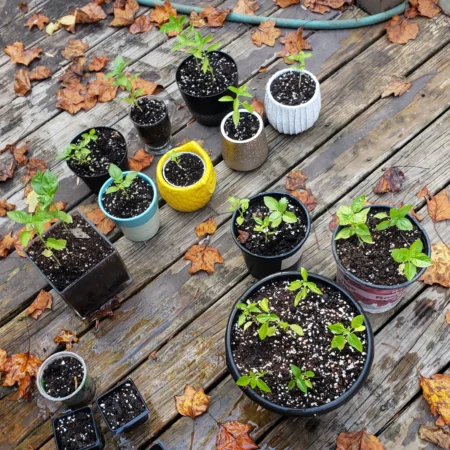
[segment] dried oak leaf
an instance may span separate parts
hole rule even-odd
[[[302,30],[301,28],[294,32],[287,33],[284,37],[280,38],[280,42],[286,45],[285,46],[278,56],[284,57],[284,61],[288,64],[292,64],[294,61],[289,59],[288,56],[297,54],[304,50],[312,50],[311,45],[303,38],[302,34]]]
[[[300,170],[293,170],[287,174],[285,182],[285,188],[289,191],[294,191],[298,189],[306,189],[306,180],[309,178]]]
[[[155,9],[151,10],[150,17],[151,21],[155,23],[159,26],[169,21],[169,16],[177,17],[177,12],[171,5],[170,1],[166,0],[163,5],[155,5]]]
[[[31,180],[39,171],[44,173],[47,169],[46,165],[44,160],[37,159],[33,158],[30,158],[27,163],[25,167],[25,171],[26,171],[25,175],[22,176],[22,180],[24,184],[28,184]]]
[[[126,3],[119,3],[117,8],[115,3],[114,8],[113,12],[114,14],[114,20],[108,25],[115,27],[121,27],[128,26],[133,24],[135,15],[139,8],[138,3],[134,0],[126,0]]]
[[[256,0],[238,0],[236,4],[232,9],[232,12],[238,14],[254,15],[254,14],[260,7]]]
[[[97,228],[100,232],[106,235],[115,228],[114,222],[110,219],[106,217],[98,206],[97,202],[94,202],[88,205],[79,207],[86,216]]]
[[[0,199],[0,217],[5,217],[8,211],[12,211],[15,210],[16,206],[13,204],[9,203],[6,199],[2,199],[1,201]]]
[[[388,169],[387,169],[378,181],[374,189],[374,193],[379,194],[390,192],[398,192],[401,188],[405,180],[405,176],[403,172],[397,167],[393,167]]]
[[[32,378],[37,376],[38,370],[42,362],[39,358],[29,353],[14,354],[7,357],[3,366],[3,371],[6,375],[3,386],[13,386],[17,383],[19,387],[19,399],[22,398],[29,399],[32,382]]]
[[[82,109],[88,111],[94,107],[97,101],[97,96],[92,94],[84,85],[78,84],[71,84],[70,86],[64,89],[56,91],[57,102],[56,106],[61,109],[65,110],[71,114],[75,114]]]
[[[154,155],[147,153],[142,147],[131,157],[129,158],[130,170],[139,172],[150,166],[154,158]]]
[[[145,80],[139,77],[137,77],[131,81],[133,92],[140,89],[143,89],[141,96],[157,94],[161,92],[163,90],[162,86],[159,85],[150,81]],[[129,77],[130,77],[133,75],[129,73],[125,74]]]
[[[206,20],[200,17],[197,12],[193,11],[190,14],[190,24],[191,24],[196,28],[201,28],[205,26],[206,26]]]
[[[31,84],[30,75],[27,69],[19,69],[21,70],[17,71],[15,75],[14,90],[18,96],[24,96],[31,91]]]
[[[186,385],[182,396],[175,396],[176,409],[181,415],[190,417],[194,419],[199,416],[206,412],[208,408],[210,396],[206,395],[203,388],[197,391],[195,388],[189,385]]]
[[[62,343],[66,344],[66,350],[69,351],[72,349],[72,345],[73,343],[77,343],[79,340],[76,333],[71,331],[62,329],[54,339],[54,342],[57,344]]]
[[[317,0],[304,0],[304,5],[309,11],[321,14],[324,14],[330,11],[331,9],[330,7],[323,4],[317,2]]]
[[[49,23],[49,19],[46,16],[39,13],[35,13],[32,17],[29,18],[25,25],[26,26],[31,30],[35,25],[41,32],[45,26]]]
[[[432,18],[436,16],[441,10],[439,6],[439,0],[410,0],[411,7],[405,11],[405,16],[408,18],[414,18],[420,15],[425,17]]]
[[[43,313],[45,309],[51,309],[52,305],[52,297],[51,293],[44,290],[41,290],[38,295],[33,302],[28,308],[26,312],[26,316],[30,316],[36,319]]]
[[[3,182],[13,177],[14,172],[16,167],[16,163],[14,160],[7,163],[1,163],[0,166],[0,182]]]
[[[268,20],[261,23],[255,31],[253,32],[251,37],[252,41],[256,46],[261,47],[263,44],[269,46],[274,47],[276,39],[280,36],[281,32],[276,26],[275,28],[276,22],[272,20]]]
[[[34,60],[40,58],[40,54],[42,53],[43,49],[40,47],[35,47],[26,51],[22,42],[16,42],[12,45],[7,45],[5,48],[5,53],[10,56],[12,61],[16,64],[22,64],[27,66]]]
[[[402,95],[409,90],[413,82],[407,82],[404,78],[396,76],[392,76],[390,81],[388,85],[384,88],[383,92],[380,97],[383,98],[393,95],[397,97]]]
[[[101,71],[106,65],[109,61],[107,57],[106,56],[96,57],[98,56],[93,56],[89,64],[88,69],[89,71],[96,72]]]
[[[99,324],[100,319],[107,317],[110,317],[114,315],[114,310],[120,306],[120,300],[115,296],[105,304],[101,306],[99,310],[94,313],[88,318],[88,322],[95,322],[95,329],[98,330]]]
[[[406,44],[409,40],[413,40],[417,37],[419,30],[419,25],[415,22],[411,22],[406,18],[402,16],[396,15],[384,26],[387,32],[388,39],[393,43]]]
[[[135,34],[146,32],[150,31],[153,27],[152,21],[151,21],[150,17],[145,15],[140,15],[129,28],[130,33]]]
[[[433,222],[437,222],[450,219],[450,203],[446,191],[444,190],[440,192],[435,196],[432,195],[425,185],[417,194],[417,198],[425,198],[427,203],[427,207],[428,213]]]
[[[199,17],[205,21],[207,26],[214,27],[222,27],[225,20],[228,14],[232,10],[228,9],[221,9],[213,7],[206,7],[200,12]]]
[[[282,8],[286,8],[289,6],[300,3],[300,0],[275,0],[273,1],[277,4],[276,5]]]
[[[230,421],[220,425],[219,430],[216,440],[216,450],[247,450],[258,449],[258,446],[248,434],[253,430],[253,426],[248,424],[244,424],[238,421]]]
[[[316,208],[317,204],[317,200],[313,193],[312,193],[310,189],[301,189],[303,190],[290,191],[289,193],[295,197],[303,203],[306,207],[309,212],[311,212]]]
[[[69,40],[69,42],[61,52],[61,53],[66,60],[71,61],[79,57],[83,57],[89,45],[85,43],[81,40]]]
[[[259,101],[255,96],[251,104],[251,108],[252,107],[254,112],[258,113],[263,119],[265,111],[264,106],[264,102]]]
[[[45,66],[39,65],[41,66],[36,66],[30,73],[30,80],[33,81],[40,81],[51,77],[52,75],[51,69]]]
[[[99,22],[107,17],[105,13],[101,7],[95,3],[91,2],[80,8],[76,8],[73,14],[75,17],[75,23],[86,24]]]
[[[420,439],[430,442],[436,445],[445,450],[450,449],[450,433],[446,430],[442,428],[436,428],[423,425],[420,425],[418,434],[419,434]]]
[[[0,258],[6,258],[8,254],[12,251],[13,251],[15,244],[16,241],[12,234],[12,232],[9,232],[8,234],[3,237],[0,241]]]
[[[244,244],[248,240],[250,236],[249,232],[243,231],[245,230],[237,229],[238,233],[237,240],[242,244]]]
[[[365,429],[355,432],[344,432],[340,433],[337,439],[336,444],[336,450],[385,450],[385,448],[376,436],[367,434]]]
[[[420,278],[421,281],[428,285],[432,285],[436,283],[448,288],[450,288],[450,249],[445,243],[434,243],[431,247],[432,252],[431,256],[432,266],[429,266]]]
[[[88,90],[89,94],[97,96],[98,102],[108,102],[114,99],[117,94],[118,86],[113,86],[112,84],[114,80],[112,78],[108,79],[105,79],[105,73],[96,73],[96,79],[88,84]]]
[[[439,415],[439,416],[435,424],[439,426],[450,425],[450,376],[443,374],[436,374],[430,377],[432,378],[426,378],[420,375],[420,384],[422,388],[424,397],[430,406],[430,410],[433,415]]]
[[[206,235],[213,235],[215,232],[217,228],[217,224],[214,217],[210,217],[205,221],[199,224],[195,227],[195,232],[198,238],[200,238]]]
[[[223,264],[224,262],[223,258],[220,254],[217,248],[211,247],[204,245],[193,245],[186,253],[183,259],[191,261],[191,266],[189,272],[191,275],[203,270],[210,274],[214,273],[214,268],[216,263]]]

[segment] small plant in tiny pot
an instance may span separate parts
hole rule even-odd
[[[310,232],[311,223],[309,214],[306,208],[299,200],[287,193],[267,192],[255,196],[249,199],[239,199],[235,197],[229,197],[230,211],[234,211],[231,227],[233,239],[242,252],[249,272],[256,278],[261,278],[274,273],[294,267],[299,263],[305,242]]]
[[[87,130],[77,135],[65,149],[63,153],[57,155],[57,159],[65,159],[69,168],[79,177],[85,182],[92,192],[98,193],[101,187],[109,177],[108,172],[108,168],[111,163],[118,165],[124,170],[128,170],[129,166],[126,142],[122,134],[113,128],[105,127],[95,127]]]
[[[231,104],[226,102],[219,102],[220,98],[225,94],[229,86],[237,86],[238,78],[238,72],[236,62],[228,54],[218,51],[220,44],[212,43],[213,35],[204,36],[191,25],[176,36],[177,42],[172,48],[173,51],[182,51],[190,55],[179,66],[176,73],[176,81],[185,102],[190,111],[200,124],[210,126],[218,126],[223,118],[231,109]],[[161,31],[168,32],[163,24]]]
[[[302,267],[301,272],[285,272],[272,275],[256,283],[239,299],[229,318],[226,333],[226,354],[227,366],[236,382],[251,399],[263,407],[279,414],[290,416],[312,416],[324,414],[343,405],[360,389],[370,371],[374,355],[374,341],[370,325],[361,307],[349,293],[333,282],[321,276],[310,274]]]
[[[156,187],[152,180],[146,175],[139,172],[123,172],[118,166],[111,164],[109,168],[109,174],[111,178],[102,186],[98,197],[99,205],[103,212],[118,225],[126,237],[133,241],[144,241],[153,237],[159,229],[160,221]]]
[[[166,181],[172,185],[178,187],[187,187],[195,184],[203,177],[205,170],[205,165],[202,159],[197,154],[188,152],[180,152],[170,151],[168,154],[169,158],[163,168],[163,174]]]
[[[111,432],[115,435],[124,432],[128,432],[132,430],[148,420],[149,416],[149,410],[142,396],[134,383],[131,379],[128,379],[95,400],[101,414]]]
[[[298,134],[303,132],[312,127],[319,117],[321,106],[321,99],[319,82],[315,76],[305,69],[306,65],[305,60],[313,55],[310,53],[306,53],[302,51],[295,55],[289,55],[288,59],[295,63],[291,68],[282,70],[277,72],[271,77],[266,86],[265,103],[265,109],[268,120],[273,127],[281,133],[288,134]]]
[[[254,111],[252,107],[246,100],[242,101],[241,98],[249,98],[253,96],[247,91],[246,85],[239,87],[229,86],[229,89],[235,96],[227,95],[218,100],[224,102],[232,102],[233,106],[233,111],[226,115],[222,121],[221,125],[222,143],[222,155],[225,162],[231,169],[242,171],[249,171],[255,169],[264,163],[268,155],[268,146],[262,118]]]
[[[431,246],[427,233],[410,213],[412,205],[406,205],[399,208],[382,205],[367,205],[366,196],[362,195],[353,200],[350,206],[339,206],[337,213],[339,226],[335,230],[332,244],[334,257],[338,267],[338,279],[362,304],[365,310],[374,313],[386,311],[393,308],[400,300],[406,288],[421,276],[427,267],[431,265]]]
[[[54,436],[57,450],[102,450],[104,447],[104,441],[102,436],[99,431],[92,408],[89,406],[73,411],[69,412],[57,418],[53,419],[52,423]]]
[[[12,211],[8,213],[8,218],[24,226],[19,237],[27,256],[42,275],[56,291],[81,318],[85,318],[95,312],[125,285],[131,282],[131,278],[119,255],[110,242],[78,211],[71,215],[57,209],[54,198],[59,186],[58,178],[48,169],[45,173],[38,172],[31,182],[31,187],[37,195],[39,206],[34,213],[29,214],[23,211]]]

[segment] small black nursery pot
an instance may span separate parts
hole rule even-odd
[[[208,126],[219,126],[224,116],[232,110],[232,102],[220,102],[219,100],[227,91],[229,86],[238,86],[238,74],[237,65],[233,58],[224,52],[218,51],[214,51],[208,55],[211,66],[214,72],[214,79],[208,72],[205,76],[200,68],[201,64],[198,63],[194,56],[190,56],[183,61],[178,68],[176,74],[176,80],[184,101],[192,114],[200,124]]]
[[[102,450],[105,446],[103,437],[99,431],[91,406],[87,406],[72,412],[69,412],[59,417],[52,420],[54,437],[57,450],[73,449],[82,450]]]
[[[264,374],[262,379],[270,390],[265,392],[257,386],[246,385],[241,387],[245,395],[262,407],[283,416],[311,417],[328,413],[344,405],[361,389],[370,372],[374,356],[374,338],[370,323],[362,308],[345,289],[327,278],[314,274],[308,274],[308,282],[314,282],[323,294],[309,293],[295,308],[294,299],[297,293],[285,288],[294,281],[303,279],[298,272],[282,272],[264,278],[248,289],[235,304],[228,320],[225,338],[226,361],[228,369],[235,381],[246,375],[251,371]],[[263,341],[258,336],[259,332],[254,324],[246,328],[242,322],[238,325],[239,318],[243,312],[237,305],[258,302],[267,297],[270,314],[276,313],[281,321],[285,320],[286,330],[279,328],[273,336],[268,335]],[[341,322],[347,327],[355,316],[363,316],[365,329],[357,333],[361,342],[362,352],[357,351],[347,343],[342,350],[332,349],[331,343],[334,336],[327,326]],[[291,364],[301,368],[304,375],[313,370],[307,395],[295,385],[290,385],[293,375]],[[299,336],[289,330],[291,324],[302,326],[304,334]],[[310,352],[307,347],[312,345]]]
[[[303,247],[310,233],[311,221],[307,208],[298,199],[287,193],[277,192],[265,192],[249,198],[249,207],[245,215],[245,221],[242,226],[238,225],[236,220],[240,214],[239,208],[233,213],[231,225],[231,234],[236,244],[242,252],[247,268],[252,276],[259,279],[280,271],[295,268],[299,263],[303,251]],[[269,235],[269,249],[262,235],[253,231],[256,224],[253,217],[253,213],[269,215],[269,211],[264,207],[264,200],[266,196],[272,197],[279,201],[284,196],[289,202],[288,210],[296,214],[298,221],[294,226],[285,225],[282,221],[282,234],[280,238],[276,235]],[[249,238],[244,241],[242,237],[249,233]]]
[[[115,435],[124,432],[128,432],[134,429],[149,419],[149,410],[142,396],[130,377],[95,400],[100,412],[110,431]]]

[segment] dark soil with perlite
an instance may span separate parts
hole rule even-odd
[[[57,419],[55,422],[55,432],[59,450],[78,450],[90,447],[96,443],[97,439],[93,418],[88,409],[86,409]]]
[[[268,297],[271,312],[279,316],[281,321],[301,325],[305,336],[287,333],[279,329],[275,336],[269,337],[262,341],[258,338],[258,329],[254,325],[245,331],[236,324],[233,328],[231,339],[232,354],[241,375],[246,375],[250,372],[267,372],[263,379],[272,392],[267,393],[256,390],[257,393],[273,403],[289,408],[307,408],[320,406],[329,403],[343,395],[354,383],[361,373],[366,359],[367,339],[365,332],[357,333],[363,345],[363,353],[358,352],[347,344],[343,350],[331,349],[333,335],[326,326],[340,322],[346,327],[350,326],[352,318],[359,314],[340,292],[329,286],[320,283],[316,285],[322,290],[323,295],[311,293],[295,307],[294,300],[296,293],[286,289],[290,282],[301,277],[272,282],[263,286],[248,299],[249,302],[256,302]],[[302,372],[312,371],[316,374],[311,380],[313,386],[306,395],[296,387],[292,389],[287,388],[293,377],[290,370],[291,363],[300,367]]]
[[[115,390],[101,399],[99,406],[103,414],[113,431],[128,423],[141,414],[146,409],[146,405],[142,401],[135,387],[130,382],[126,382]]]
[[[233,140],[242,141],[249,139],[255,136],[259,132],[260,123],[258,119],[255,115],[248,113],[241,113],[240,120],[237,128],[235,126],[231,116],[225,121],[224,125],[224,129],[227,136]]]
[[[89,156],[91,158],[89,162],[85,164],[79,164],[73,159],[67,161],[68,166],[79,176],[86,177],[106,174],[111,163],[119,165],[123,159],[127,149],[125,140],[121,134],[117,131],[112,129],[102,129],[95,129],[99,138],[95,141],[91,141],[87,147],[91,152]],[[81,136],[72,143],[77,144],[83,140]]]
[[[105,210],[112,216],[120,218],[130,218],[138,216],[148,209],[153,200],[154,194],[152,186],[144,179],[138,176],[133,181],[130,187],[125,191],[121,190],[108,194],[104,193],[102,199],[102,203]]]
[[[310,75],[303,73],[301,76],[301,82],[299,79],[301,74],[297,71],[290,71],[284,73],[273,81],[270,87],[270,90],[273,97],[278,103],[289,106],[294,106],[306,103],[315,95],[316,87],[314,80]]]
[[[52,257],[46,257],[42,253],[46,248],[40,240],[36,240],[27,251],[27,253],[45,275],[54,285],[59,291],[63,291],[69,285],[80,278],[93,267],[95,266],[107,256],[114,251],[82,217],[73,215],[73,223],[67,225],[67,230],[62,223],[57,224],[45,234],[45,238],[65,239],[67,242],[65,249],[53,251],[59,263]]]
[[[186,93],[195,96],[210,96],[222,93],[227,90],[228,86],[233,85],[237,75],[237,68],[232,60],[217,52],[213,52],[208,55],[209,60],[214,76],[209,72],[203,73],[201,66],[194,57],[189,58],[185,61],[180,69],[177,79],[180,89]]]
[[[138,100],[137,105],[133,105],[131,109],[131,119],[136,123],[140,125],[153,125],[163,119],[166,114],[167,110],[165,104],[159,100],[143,98]]]
[[[290,211],[294,213],[298,220],[296,223],[285,223],[284,221],[276,228],[270,228],[270,232],[274,232],[274,234],[269,234],[266,242],[264,234],[265,233],[254,231],[256,223],[253,217],[256,216],[262,218],[270,215],[270,211],[264,203],[262,196],[251,203],[245,214],[245,221],[241,226],[235,225],[235,234],[241,244],[245,248],[253,254],[264,256],[277,256],[288,252],[297,246],[303,240],[306,235],[307,229],[307,218],[304,210],[288,198],[288,205],[286,211]],[[276,197],[277,201],[281,198]],[[241,236],[245,236],[244,240]]]
[[[177,162],[170,160],[167,163],[164,168],[164,174],[167,181],[171,184],[178,187],[185,187],[193,185],[201,179],[204,173],[205,169],[202,159],[197,155],[189,153],[181,153]]]
[[[391,286],[403,283],[407,281],[406,277],[398,272],[399,263],[395,262],[391,254],[391,250],[395,248],[404,248],[409,247],[416,239],[421,239],[425,246],[426,241],[418,227],[413,224],[413,230],[409,231],[401,231],[396,227],[392,227],[382,231],[378,231],[374,228],[382,221],[373,217],[377,213],[386,210],[382,209],[371,208],[367,221],[367,225],[373,238],[374,243],[361,246],[355,235],[348,239],[342,239],[335,241],[338,257],[342,265],[351,273],[359,279],[378,286]]]
[[[57,398],[62,398],[67,396],[74,392],[80,385],[84,376],[84,370],[82,364],[78,359],[71,357],[65,357],[53,360],[45,369],[43,373],[43,386],[46,393],[52,397]]]

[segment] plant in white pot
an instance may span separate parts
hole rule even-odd
[[[299,52],[297,55],[289,55],[289,59],[298,63],[292,67],[276,72],[270,79],[266,87],[265,102],[265,109],[269,122],[278,132],[286,134],[298,134],[303,132],[312,127],[317,120],[319,116],[321,105],[320,85],[316,77],[310,72],[306,70],[305,59],[311,57],[312,53]]]

